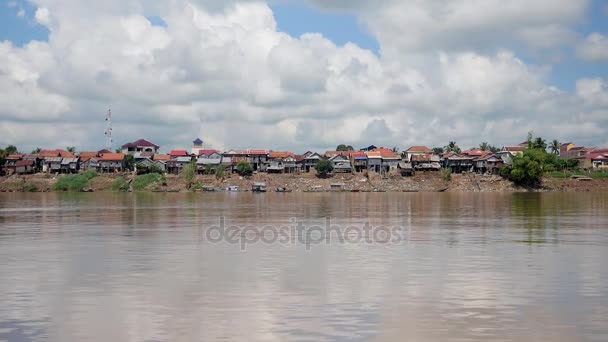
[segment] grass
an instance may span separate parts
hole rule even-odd
[[[57,181],[52,188],[53,191],[61,191],[78,192],[90,186],[90,180],[97,176],[97,172],[93,170],[89,170],[76,175],[71,175],[63,176],[59,177]]]
[[[36,185],[29,183],[25,183],[22,188],[22,191],[25,192],[34,192],[38,191],[38,189]]]
[[[163,176],[159,174],[155,173],[149,173],[151,174],[140,175],[134,178],[131,184],[133,190],[136,191],[142,191],[144,190],[151,184],[159,182],[163,180]]]
[[[550,178],[567,179],[574,175],[587,176],[596,179],[608,179],[608,171],[598,171],[586,172],[579,170],[575,170],[573,171],[558,171],[548,172],[543,176]]]
[[[122,178],[119,178],[114,180],[111,186],[111,191],[124,191],[128,190],[126,188],[127,181],[126,180]]]

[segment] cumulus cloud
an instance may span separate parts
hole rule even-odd
[[[367,1],[342,1],[312,2],[316,6],[353,13],[380,40],[380,55],[351,43],[339,47],[321,34],[305,34],[297,38],[279,31],[269,4],[255,1],[176,0],[172,1],[115,0],[90,3],[77,0],[36,0],[36,20],[50,30],[49,42],[32,42],[20,48],[6,42],[0,44],[0,124],[5,132],[0,143],[12,143],[29,148],[31,144],[62,148],[68,141],[83,148],[97,148],[103,144],[103,117],[107,108],[113,109],[117,144],[145,136],[166,148],[187,146],[194,137],[201,136],[215,148],[235,148],[250,147],[299,150],[334,148],[338,143],[407,147],[412,144],[440,145],[455,139],[464,147],[488,140],[496,145],[519,142],[530,129],[552,138],[565,138],[576,117],[582,128],[577,132],[588,141],[606,132],[608,124],[597,118],[603,99],[591,99],[593,86],[582,80],[575,93],[566,93],[547,84],[548,66],[527,64],[503,43],[513,37],[541,49],[559,46],[559,38],[570,35],[569,27],[586,7],[587,1],[565,1],[557,5],[553,0],[513,1],[506,5],[493,0],[472,6],[470,1],[411,1],[379,0],[372,8]],[[35,142],[24,132],[49,127]],[[162,18],[166,26],[154,26],[146,17],[152,15]],[[478,49],[484,44],[493,49]]]
[[[608,61],[608,37],[599,33],[592,33],[579,45],[577,51],[579,56],[584,59],[590,61]]]

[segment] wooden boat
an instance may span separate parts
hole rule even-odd
[[[265,183],[257,182],[253,184],[252,187],[251,191],[254,192],[265,192],[267,191],[267,187]]]
[[[292,190],[290,189],[288,189],[284,187],[278,187],[274,190],[277,192],[281,192],[283,193],[288,192],[292,192]]]
[[[231,185],[226,188],[226,191],[231,192],[237,192],[239,191],[239,187],[235,185]]]

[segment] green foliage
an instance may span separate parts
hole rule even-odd
[[[249,163],[245,161],[241,161],[236,165],[237,173],[241,176],[251,176],[253,173],[253,169]]]
[[[434,147],[433,149],[432,147],[433,154],[435,154],[439,155],[443,153],[444,151],[445,150],[441,147]]]
[[[137,163],[136,166],[137,173],[138,175],[142,174],[155,173],[160,174],[164,174],[164,170],[158,166],[157,165],[153,165],[147,166],[142,163]]]
[[[66,146],[66,151],[71,152],[69,153],[74,153],[76,152],[76,148],[73,146],[68,146],[67,148]]]
[[[559,141],[554,139],[549,145],[549,148],[553,154],[558,155],[560,151],[560,148],[561,144]]]
[[[97,177],[98,174],[97,171],[93,170],[88,170],[81,173],[86,179],[90,180],[96,177]]]
[[[192,161],[187,165],[185,166],[184,167],[181,172],[182,176],[186,182],[187,184],[187,188],[189,189],[194,183],[195,178],[197,170],[196,162]]]
[[[441,171],[441,175],[442,179],[446,182],[450,182],[451,180],[452,173],[451,169],[447,168],[442,168]]]
[[[489,150],[489,146],[491,146],[486,142],[482,142],[479,146],[479,148],[483,151],[487,151]]]
[[[218,165],[215,169],[215,175],[217,179],[222,179],[224,178],[225,170],[225,166],[223,165]]]
[[[543,174],[547,156],[552,156],[545,151],[540,149],[526,149],[522,156],[515,156],[513,162],[512,166],[503,168],[500,173],[504,177],[519,185],[530,186],[537,186],[540,184]],[[551,166],[552,169],[554,164],[546,164]]]
[[[448,153],[449,152],[461,153],[461,148],[457,145],[455,141],[450,141],[444,148],[444,152]]]
[[[93,178],[97,176],[97,172],[93,170],[89,170],[82,173],[75,175],[60,176],[57,181],[52,188],[53,191],[62,191],[77,192],[81,191],[86,188],[90,187],[90,182]]]
[[[126,168],[127,169],[132,171],[133,170],[135,165],[134,156],[132,155],[127,154],[125,158]]]
[[[323,159],[318,162],[315,166],[316,172],[317,170],[317,175],[321,177],[325,177],[330,173],[333,171],[333,165],[331,161]]]
[[[41,152],[41,148],[39,147],[36,148],[31,151],[31,154],[39,154]]]
[[[154,183],[160,182],[162,181],[164,177],[163,176],[156,173],[149,173],[151,174],[140,175],[136,176],[131,183],[131,186],[134,191],[141,191],[145,190],[148,186]]]
[[[126,191],[127,189],[127,182],[125,179],[121,178],[118,178],[114,180],[111,186],[111,190],[114,191]]]
[[[24,185],[22,187],[22,191],[25,192],[34,192],[38,191],[38,189],[36,185],[29,183],[24,183]]]
[[[336,151],[352,151],[354,150],[353,146],[349,145],[341,144],[336,147]]]
[[[576,175],[579,176],[583,176],[590,177],[596,179],[604,179],[608,178],[608,171],[598,171],[586,172],[579,170],[567,170],[563,171],[559,171],[549,172],[545,174],[546,177],[553,178],[566,179]]]
[[[18,150],[16,146],[12,145],[8,145],[4,150],[5,157],[11,154],[15,154],[18,153]]]

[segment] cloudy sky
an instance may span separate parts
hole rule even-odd
[[[451,139],[468,148],[486,140],[494,145],[517,144],[531,131],[546,138],[591,146],[608,145],[608,2],[597,0],[330,0],[272,1],[225,0],[4,0],[0,1],[0,145],[13,143],[25,151],[35,147],[62,148],[72,144],[82,151],[104,147],[105,112],[111,107],[114,121],[114,147],[142,137],[160,144],[162,149],[189,147],[193,139],[200,136],[209,147],[224,149],[249,147],[294,150],[325,150],[344,142],[359,147],[371,144],[404,149],[412,145],[444,146]]]

